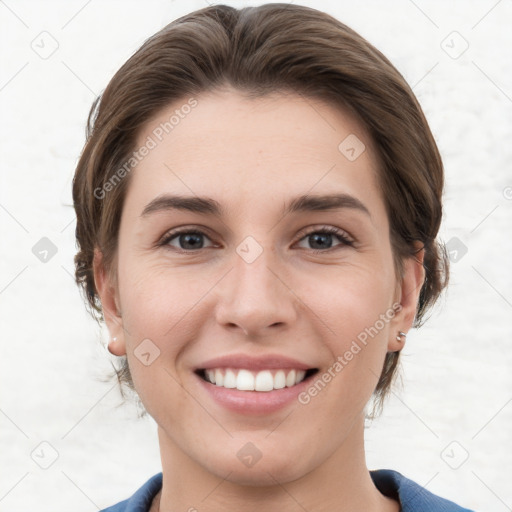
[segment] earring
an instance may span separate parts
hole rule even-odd
[[[402,338],[406,338],[406,333],[405,333],[401,331],[399,331],[397,336],[396,339],[400,342],[402,342]]]

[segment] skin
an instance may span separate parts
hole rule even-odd
[[[108,346],[115,355],[127,355],[136,390],[158,427],[163,473],[163,488],[153,505],[155,510],[247,511],[399,511],[399,503],[382,495],[373,484],[365,463],[363,430],[365,408],[378,381],[386,352],[400,350],[404,344],[396,339],[397,333],[411,329],[423,277],[422,254],[404,261],[403,276],[396,276],[384,201],[377,183],[377,160],[369,138],[359,121],[333,105],[291,94],[278,93],[251,100],[230,88],[198,95],[198,104],[132,172],[122,215],[116,261],[117,279],[103,267],[101,251],[95,252],[95,278],[111,337],[118,338]],[[322,375],[365,329],[398,302],[403,307],[307,406],[296,402],[270,414],[248,416],[232,412],[215,403],[201,388],[192,370],[211,357],[235,353],[285,355],[312,364]],[[140,216],[147,203],[164,193],[214,197],[225,210],[223,217],[173,210]],[[352,208],[282,214],[283,205],[298,195],[348,193],[364,204],[370,214]],[[163,247],[156,242],[177,226],[204,230],[203,249],[185,249],[178,236]],[[326,237],[331,248],[318,249],[306,234],[327,226],[338,228],[349,235],[353,245],[343,244],[336,236]],[[349,161],[337,147],[350,134],[356,134],[367,148],[355,161]],[[250,265],[235,250],[246,236],[253,236],[264,252]],[[146,338],[159,348],[161,354],[147,367],[135,357],[134,350]],[[140,134],[139,145],[188,98],[159,112]],[[249,441],[263,454],[253,467],[244,466],[235,454]]]

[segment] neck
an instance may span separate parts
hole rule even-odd
[[[351,432],[342,445],[329,457],[298,478],[292,480],[280,479],[278,474],[272,474],[272,469],[268,468],[261,482],[248,484],[239,482],[233,472],[228,472],[224,475],[216,475],[192,459],[178,447],[168,435],[159,427],[159,437],[163,474],[163,484],[159,499],[159,512],[193,511],[198,510],[205,512],[231,511],[246,512],[262,508],[268,512],[346,512],[358,510],[365,510],[373,512],[399,512],[399,507],[397,502],[382,495],[374,485],[366,465],[364,454],[364,431],[362,420]],[[296,460],[290,460],[289,464],[295,464]]]

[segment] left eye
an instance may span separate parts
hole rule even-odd
[[[354,245],[352,241],[345,232],[335,228],[323,228],[312,231],[305,235],[299,242],[305,241],[308,242],[312,245],[311,249],[316,252],[332,248],[333,237],[337,238],[341,243],[337,245],[348,246]]]

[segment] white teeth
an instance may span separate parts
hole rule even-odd
[[[275,375],[274,378],[274,389],[281,389],[285,387],[286,385],[286,378],[285,374],[283,370],[278,370]]]
[[[297,370],[296,374],[295,383],[296,384],[300,383],[303,379],[304,381],[305,373],[307,373],[303,370]]]
[[[253,375],[250,371],[246,370],[240,370],[237,377],[236,384],[236,388],[239,390],[243,390],[247,391],[250,390],[254,390],[255,386],[255,379]]]
[[[296,374],[295,370],[291,370],[288,374],[286,378],[286,386],[289,387],[295,385],[296,381]]]
[[[280,369],[276,371],[264,370],[255,373],[245,369],[223,369],[218,368],[205,370],[205,376],[208,381],[217,386],[231,389],[235,388],[242,391],[251,391],[266,392],[287,387],[291,387],[303,381],[305,377],[306,371],[302,370],[284,370]]]
[[[236,386],[237,378],[235,374],[232,370],[228,369],[225,374],[223,386],[226,388],[236,388]]]
[[[274,381],[271,372],[267,370],[268,371],[260,371],[256,376],[254,389],[257,391],[272,391],[273,389]]]

